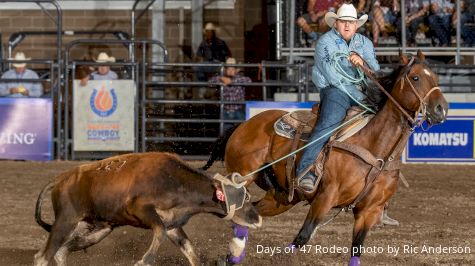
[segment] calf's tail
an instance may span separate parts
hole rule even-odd
[[[41,209],[43,201],[46,195],[49,191],[51,191],[55,184],[54,180],[53,182],[48,183],[42,190],[39,195],[36,204],[35,215],[35,219],[38,224],[47,231],[50,232],[51,230],[52,225],[49,224],[42,220],[41,215]]]

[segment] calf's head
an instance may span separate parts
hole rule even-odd
[[[262,218],[250,201],[250,194],[248,193],[244,183],[239,184],[232,181],[232,176],[236,174],[236,172],[225,177],[217,173],[213,178],[215,181],[214,185],[216,189],[215,194],[215,199],[219,202],[226,214],[223,218],[232,220],[234,223],[252,228],[257,228],[261,226]]]

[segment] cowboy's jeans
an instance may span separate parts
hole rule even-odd
[[[328,87],[321,90],[320,95],[321,100],[319,118],[315,127],[309,139],[308,143],[322,137],[320,140],[305,149],[297,168],[297,177],[310,166],[315,161],[317,156],[332,134],[324,135],[338,127],[343,121],[349,108],[356,104],[346,93],[335,87]]]

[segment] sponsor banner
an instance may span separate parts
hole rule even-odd
[[[427,131],[424,131],[423,128],[417,128],[408,141],[407,148],[404,157],[404,162],[440,162],[475,163],[475,156],[474,152],[475,148],[474,140],[475,120],[475,104],[471,103],[451,103],[449,106],[448,119],[444,124],[434,126]]]
[[[135,95],[136,87],[133,80],[90,80],[86,86],[79,85],[79,80],[75,80],[74,84],[73,101],[74,106],[73,143],[74,151],[133,151],[135,138]]]
[[[53,119],[52,110],[52,99],[22,98],[0,98],[0,132],[0,159],[7,159],[32,160],[43,161],[52,159],[52,123]]]

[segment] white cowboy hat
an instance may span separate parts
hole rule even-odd
[[[227,59],[225,63],[227,64],[231,64],[232,65],[237,63],[236,59],[232,57],[231,57],[227,58]]]
[[[94,61],[100,63],[115,62],[115,58],[111,56],[110,58],[107,53],[103,52],[100,52],[96,60]]]
[[[22,52],[17,52],[14,58],[9,58],[9,60],[19,60],[17,61],[31,60],[31,58],[26,58],[25,54]],[[26,65],[26,63],[22,62],[24,63],[12,63],[13,67],[25,67]]]
[[[357,12],[355,7],[351,4],[343,4],[338,10],[336,14],[333,12],[327,12],[325,16],[325,22],[331,27],[333,27],[336,20],[355,21],[357,21],[357,28],[358,28],[364,24],[367,20],[368,19],[368,15],[363,15],[359,18],[357,18]]]
[[[203,31],[208,31],[206,30],[212,31],[216,31],[217,28],[216,27],[213,23],[209,22],[208,22],[203,29]]]

